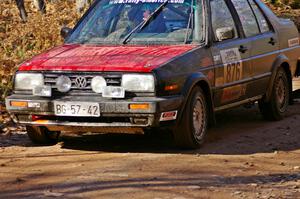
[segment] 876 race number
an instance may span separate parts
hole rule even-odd
[[[242,62],[238,61],[239,62],[230,63],[225,65],[224,70],[224,75],[225,83],[228,83],[241,80],[242,78]]]

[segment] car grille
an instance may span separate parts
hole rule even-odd
[[[91,84],[92,78],[96,76],[102,76],[106,80],[107,86],[121,86],[121,78],[122,78],[120,74],[64,74],[50,73],[46,73],[48,74],[44,74],[44,77],[45,85],[53,87],[52,88],[54,93],[57,94],[63,94],[58,91],[56,85],[56,81],[59,76],[63,75],[67,76],[71,79],[72,83],[72,85],[71,89],[68,93],[68,95],[87,95],[85,94],[94,95],[102,95],[92,91]],[[77,77],[85,77],[87,81],[87,83],[85,87],[80,87],[76,86],[75,81]]]

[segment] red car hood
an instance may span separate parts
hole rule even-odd
[[[41,70],[45,71],[49,70],[56,71],[119,71],[142,72],[148,72],[171,60],[171,59],[184,53],[196,47],[192,45],[162,46],[98,46],[76,45],[66,45],[54,48],[49,51],[37,56],[22,64],[18,69],[23,71],[34,70]]]

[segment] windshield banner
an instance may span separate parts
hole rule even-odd
[[[163,3],[167,0],[111,0],[110,3],[111,4],[131,4],[146,3]],[[184,2],[184,0],[168,0],[168,3],[183,4]]]

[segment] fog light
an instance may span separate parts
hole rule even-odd
[[[92,90],[96,93],[102,93],[104,89],[105,86],[106,88],[106,81],[103,77],[99,76],[97,76],[93,78],[91,84]]]
[[[12,107],[28,107],[28,102],[24,101],[11,101],[10,104]]]
[[[51,86],[38,86],[34,87],[33,91],[33,95],[37,96],[46,97],[51,97],[52,93],[52,91]]]
[[[124,98],[125,96],[125,89],[121,87],[107,86],[108,87],[104,87],[102,95],[103,97],[112,98]]]
[[[136,110],[140,109],[141,110],[146,110],[150,108],[150,105],[148,104],[130,104],[129,107],[131,109]]]
[[[58,77],[56,81],[56,86],[58,90],[58,91],[66,93],[67,92],[71,89],[72,83],[71,79],[68,77],[63,75],[59,77]]]

